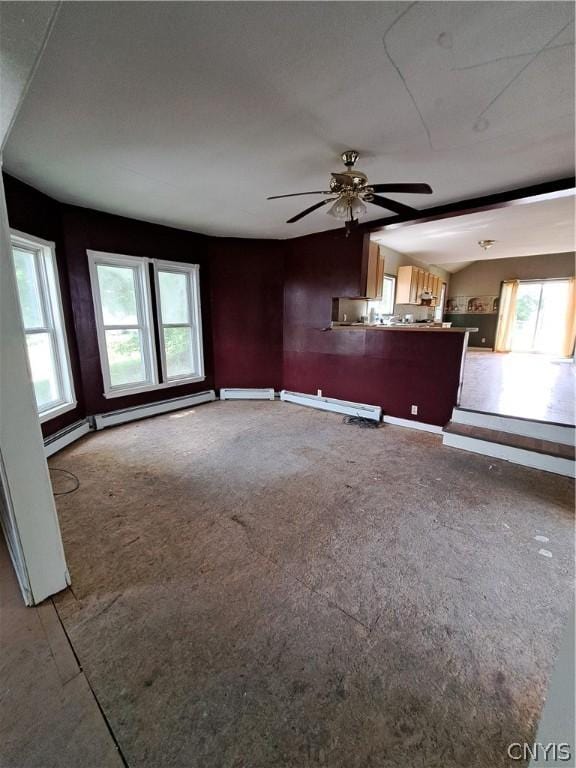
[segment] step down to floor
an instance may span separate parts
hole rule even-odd
[[[452,417],[452,423],[465,424],[513,434],[537,438],[554,443],[561,443],[573,446],[576,439],[576,430],[574,425],[557,423],[522,417],[480,411],[459,407],[454,407]]]
[[[510,432],[451,421],[443,430],[443,443],[450,447],[458,448],[506,460],[527,466],[575,478],[575,446],[526,435],[515,434]]]

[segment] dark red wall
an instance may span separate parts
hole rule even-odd
[[[398,331],[323,331],[330,324],[332,297],[363,294],[360,277],[365,249],[361,233],[355,233],[347,240],[342,233],[329,232],[291,241],[292,252],[286,261],[285,272],[283,385],[285,389],[313,394],[322,389],[322,395],[382,406],[385,414],[442,426],[449,420],[457,398],[464,334],[457,333]],[[411,404],[419,405],[418,416],[410,416]]]
[[[62,206],[63,238],[78,347],[86,410],[87,414],[95,414],[184,395],[213,388],[214,382],[210,308],[209,270],[205,236],[73,206]],[[200,278],[204,352],[206,377],[205,381],[119,397],[105,399],[98,346],[87,254],[87,250],[194,263],[200,264]]]
[[[3,174],[10,225],[22,232],[55,241],[76,395],[80,405],[73,411],[43,424],[43,434],[49,435],[84,416],[183,395],[216,387],[281,387],[282,378],[283,290],[283,273],[286,244],[281,241],[215,238],[59,203],[16,179]],[[103,386],[86,250],[93,250],[200,264],[200,276],[206,381],[116,398],[103,398]]]
[[[284,261],[287,247],[285,242],[222,238],[211,238],[209,245],[212,301],[212,330],[216,387],[271,387],[279,390],[282,385]]]
[[[271,387],[313,393],[320,389],[328,396],[381,405],[386,414],[441,425],[448,421],[457,396],[463,335],[452,333],[381,331],[323,331],[330,323],[333,297],[362,295],[362,273],[366,266],[366,236],[359,230],[346,239],[343,230],[317,234],[286,241],[215,238],[58,203],[6,174],[4,178],[10,226],[55,242],[78,408],[43,425],[44,435],[51,434],[79,417],[219,387]],[[117,398],[104,397],[86,250],[93,250],[200,264],[202,309],[206,381]],[[410,405],[419,405],[418,416],[410,416]]]
[[[74,321],[69,286],[67,266],[64,253],[61,214],[61,205],[51,198],[14,178],[4,174],[3,179],[10,227],[26,234],[33,235],[55,243],[55,252],[61,291],[64,317],[69,347],[73,380],[76,398],[78,404],[76,408],[56,418],[42,424],[42,431],[45,437],[77,421],[85,416],[85,410],[77,344],[74,327]]]

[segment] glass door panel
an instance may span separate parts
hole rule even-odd
[[[534,339],[536,331],[538,319],[538,314],[542,289],[542,283],[536,282],[520,282],[518,288],[514,323],[512,335],[512,351],[533,351]]]
[[[534,351],[554,355],[560,355],[562,351],[564,331],[569,294],[569,281],[550,281],[543,284],[538,320],[534,342]]]

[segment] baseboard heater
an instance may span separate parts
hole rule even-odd
[[[280,393],[280,400],[314,408],[370,419],[377,421],[381,420],[382,411],[381,407],[372,405],[356,403],[337,399],[311,395],[283,390]]]
[[[64,428],[44,439],[44,449],[46,458],[48,458],[68,445],[79,439],[91,430],[91,426],[88,419],[84,419]]]
[[[216,396],[214,390],[206,391],[187,396],[170,399],[114,411],[107,413],[95,415],[94,417],[95,428],[98,430],[111,426],[120,424],[144,418],[209,402],[216,401]]]
[[[272,388],[220,388],[220,400],[227,400],[238,399],[247,400],[275,400],[275,390]]]
[[[397,426],[439,434],[443,434],[443,427],[418,421],[385,415],[384,415],[382,420],[386,423]]]

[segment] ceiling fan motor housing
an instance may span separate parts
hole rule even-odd
[[[356,190],[360,190],[366,186],[368,181],[367,175],[360,171],[352,169],[332,174],[330,182],[330,190],[334,192],[349,188]]]

